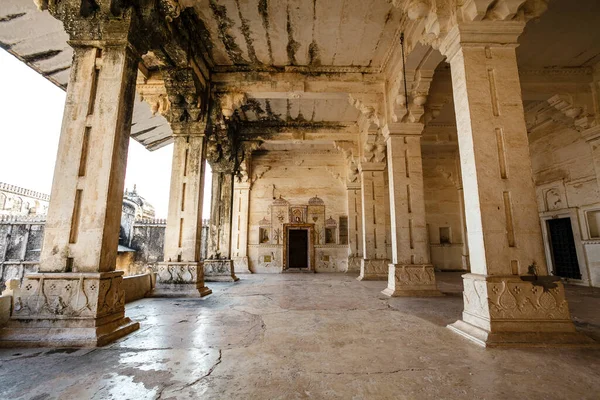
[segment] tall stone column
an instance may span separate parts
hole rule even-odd
[[[363,240],[362,217],[362,194],[360,182],[347,183],[348,215],[348,243],[349,247],[348,268],[348,273],[360,272],[363,255]]]
[[[459,24],[449,32],[441,47],[451,66],[460,155],[471,269],[471,273],[464,275],[464,307],[463,318],[448,327],[479,344],[490,346],[511,345],[578,343],[586,338],[578,335],[571,320],[563,286],[558,277],[548,277],[539,222],[515,50],[518,37],[525,24],[521,22],[502,22],[481,21]]]
[[[196,134],[182,134],[174,136],[174,144],[170,190],[169,211],[165,236],[164,262],[159,265],[158,272],[159,282],[173,284],[194,284],[202,297],[213,292],[204,285],[204,273],[203,264],[200,260],[200,251],[202,231],[202,218],[204,187],[205,143],[203,132],[204,124],[196,124]]]
[[[232,214],[233,188],[233,170],[221,170],[218,165],[214,164],[213,167],[212,184],[211,213],[210,219],[209,232],[208,259],[205,262],[205,281],[226,281],[233,282],[239,280],[235,274],[234,265],[231,258]]]
[[[248,237],[249,209],[249,205],[251,186],[250,182],[234,182],[233,206],[232,229],[232,257],[234,264],[235,273],[238,274],[250,273],[248,259],[247,255]]]
[[[361,271],[358,280],[387,280],[389,259],[387,257],[387,253],[385,240],[386,234],[386,221],[385,198],[387,195],[387,189],[385,183],[384,173],[386,165],[384,162],[363,162],[359,167],[361,180],[362,204],[362,215],[363,237],[362,235],[363,257],[361,260]]]
[[[15,289],[12,315],[8,328],[0,330],[0,346],[89,346],[104,345],[137,329],[140,325],[125,316],[125,296],[121,287],[123,271],[115,271],[127,154],[135,92],[138,60],[133,45],[127,41],[130,22],[129,17],[103,25],[102,16],[97,16],[99,22],[77,21],[79,13],[62,10],[72,19],[66,27],[71,37],[70,43],[74,51],[48,213],[40,262],[39,273],[27,274],[20,288]],[[92,24],[97,28],[92,37],[87,28],[80,32],[74,30],[73,26],[88,27]]]
[[[393,131],[385,131],[386,136],[391,222],[392,264],[389,265],[388,286],[382,293],[389,296],[438,296],[442,294],[437,290],[434,271],[429,259],[425,213],[423,182],[423,174],[420,137],[424,126],[419,123],[403,123],[394,125]]]

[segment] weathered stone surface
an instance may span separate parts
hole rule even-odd
[[[209,260],[204,260],[204,272],[205,280],[211,282],[235,282],[239,280],[235,273],[234,262],[233,260]]]
[[[159,263],[157,268],[158,282],[160,285],[158,289],[161,292],[169,292],[169,285],[195,285],[201,297],[211,294],[213,292],[204,285],[205,277],[203,262],[165,262],[163,263]]]
[[[464,274],[464,306],[463,319],[449,326],[452,330],[483,346],[543,346],[552,345],[573,346],[595,344],[592,339],[577,332],[571,319],[563,285],[558,278],[530,276],[486,276],[474,274]]]
[[[79,347],[102,346],[139,328],[139,324],[124,316],[125,294],[121,287],[123,271],[96,273],[40,273],[28,275],[23,281],[22,286],[11,290],[13,301],[11,318],[6,328],[0,330],[0,346],[7,347],[25,346],[30,347]]]
[[[127,305],[127,314],[143,322],[144,328],[110,346],[93,350],[57,349],[1,349],[0,397],[32,399],[36,397],[85,398],[106,398],[117,393],[125,397],[260,398],[290,398],[307,396],[339,399],[355,397],[365,399],[405,398],[436,399],[487,398],[493,400],[524,397],[534,399],[595,399],[600,387],[596,371],[589,367],[597,364],[599,349],[537,349],[517,350],[481,349],[457,335],[451,335],[445,325],[455,320],[462,308],[460,274],[443,273],[436,276],[440,289],[450,295],[439,298],[390,298],[379,296],[381,282],[356,282],[352,277],[341,274],[257,274],[243,276],[241,284],[213,283],[215,295],[202,299],[144,299]],[[598,307],[600,300],[591,289],[567,285],[565,289],[580,330],[600,339]],[[561,366],[561,379],[556,378],[557,365]],[[488,379],[501,373],[502,379]],[[269,380],[265,381],[265,371],[269,371]],[[22,377],[35,375],[35,380]]]

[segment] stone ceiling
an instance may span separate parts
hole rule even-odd
[[[348,102],[349,95],[357,91],[369,97],[383,90],[383,73],[387,63],[395,65],[402,14],[389,0],[295,0],[279,1],[257,0],[180,0],[183,7],[191,7],[200,20],[200,27],[211,40],[204,45],[216,87],[244,92],[248,101],[240,110],[242,120],[250,124],[264,122],[297,125],[307,123],[320,132],[326,123],[338,123],[342,128],[339,134],[347,134],[349,125],[357,121],[360,112]],[[530,70],[554,68],[590,67],[600,61],[600,4],[598,0],[578,0],[576,7],[571,0],[551,0],[549,9],[539,20],[530,22],[520,40],[518,55],[520,67]],[[65,90],[67,84],[72,55],[62,24],[48,13],[38,11],[32,0],[1,0],[0,15],[0,45],[51,81]],[[146,103],[137,98],[134,111],[132,137],[152,151],[171,142],[169,125],[159,113],[153,113]],[[429,103],[438,103],[438,124],[453,123],[453,110],[448,84],[437,85],[434,78]],[[542,101],[548,92],[561,90],[561,83],[542,78],[537,82],[523,86],[525,101]],[[423,46],[417,46],[407,58],[407,69],[421,62],[422,55],[429,50]],[[303,83],[293,77],[285,81],[286,74],[303,75]],[[441,60],[441,56],[429,58],[435,64]],[[269,72],[278,72],[272,77]]]
[[[400,25],[401,11],[388,0],[338,0],[314,1],[300,0],[278,1],[256,0],[184,0],[181,5],[193,7],[209,32],[211,43],[210,55],[217,70],[227,70],[227,66],[246,66],[251,69],[260,69],[270,66],[353,66],[362,71],[379,71],[385,62]]]

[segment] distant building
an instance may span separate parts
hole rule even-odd
[[[5,215],[12,216],[44,215],[47,213],[50,196],[46,194],[1,182],[0,183],[0,217]]]

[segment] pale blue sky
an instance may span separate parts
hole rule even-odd
[[[50,194],[65,99],[65,92],[59,88],[4,50],[0,49],[0,181]],[[155,206],[157,217],[163,218],[167,216],[172,153],[173,145],[151,152],[132,139],[129,148],[126,182],[125,186],[131,190],[136,183],[138,192]],[[210,175],[208,172],[203,215],[205,219],[209,217]]]

